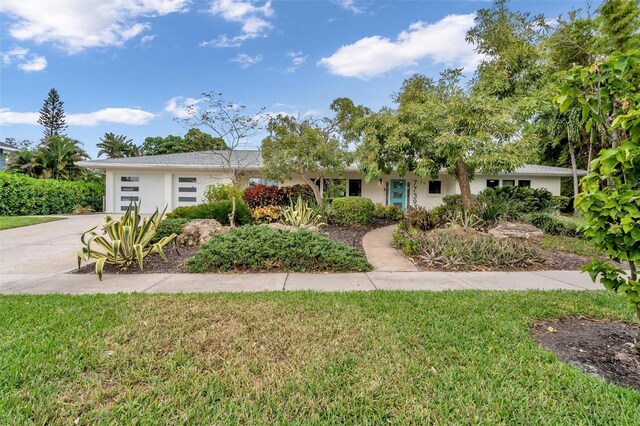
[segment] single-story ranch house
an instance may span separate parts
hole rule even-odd
[[[208,185],[229,182],[224,165],[241,166],[246,173],[245,186],[257,184],[279,184],[265,179],[261,176],[262,159],[259,151],[233,151],[233,155],[230,159],[227,152],[218,151],[196,152],[99,160],[79,162],[83,167],[106,171],[106,212],[116,213],[126,210],[131,201],[140,202],[142,212],[151,214],[157,207],[161,210],[166,206],[168,212],[180,206],[202,204],[204,191]],[[441,204],[443,196],[460,193],[455,177],[442,172],[436,180],[420,181],[411,175],[399,176],[394,174],[381,176],[375,180],[366,182],[356,166],[348,168],[340,177],[334,178],[344,180],[345,196],[361,196],[369,198],[376,203],[397,205],[403,209],[414,204],[430,208]],[[555,195],[560,195],[561,178],[573,175],[571,169],[536,165],[526,165],[511,173],[492,175],[476,175],[471,184],[471,193],[477,193],[488,187],[507,186],[525,186],[535,188],[546,188]],[[281,184],[286,185],[300,184],[304,181],[299,177],[294,176]],[[322,191],[326,190],[329,179],[316,177],[316,181]],[[584,175],[585,171],[580,170],[580,175]]]

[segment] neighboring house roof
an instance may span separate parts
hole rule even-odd
[[[18,151],[18,148],[15,147],[11,145],[1,142],[0,143],[0,150],[7,152],[11,152]]]
[[[99,159],[91,161],[84,161],[77,163],[85,167],[97,169],[142,168],[149,168],[156,169],[165,167],[198,169],[213,168],[223,168],[229,158],[230,164],[244,167],[248,169],[259,169],[264,165],[260,152],[255,150],[234,150],[229,157],[229,151],[207,151],[133,157],[110,159]],[[539,165],[526,165],[516,169],[513,174],[526,175],[558,176],[563,177],[572,176],[572,169]],[[357,166],[350,166],[348,171],[358,171]],[[582,176],[587,174],[585,170],[579,170],[578,174]],[[500,173],[497,175],[508,175],[511,173]]]

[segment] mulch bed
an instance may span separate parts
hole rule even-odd
[[[125,270],[121,270],[113,265],[105,264],[104,269],[104,273],[109,274],[127,274],[150,273],[187,273],[187,268],[184,262],[194,255],[198,251],[199,247],[181,247],[177,250],[172,247],[165,247],[164,251],[168,261],[164,261],[158,254],[151,254],[146,257],[144,261],[144,269],[142,272],[136,264]],[[81,268],[72,272],[84,274],[89,273],[95,273],[95,264],[91,263],[82,266]]]
[[[541,345],[557,355],[559,359],[595,376],[624,387],[630,387],[640,391],[640,355],[633,345],[634,339],[638,331],[638,324],[634,324],[616,321],[581,317],[564,317],[540,322],[532,325],[533,338]]]

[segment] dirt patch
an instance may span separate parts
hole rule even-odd
[[[104,269],[104,273],[111,274],[127,274],[150,273],[187,273],[187,268],[185,262],[197,252],[200,247],[181,247],[177,249],[165,247],[164,251],[168,261],[163,260],[158,254],[152,254],[147,256],[144,261],[144,270],[142,271],[135,265],[125,270],[121,270],[113,265],[105,264]],[[74,273],[95,273],[95,263],[84,264],[80,269],[71,272]]]
[[[634,339],[638,331],[638,324],[634,324],[616,321],[579,317],[564,317],[532,324],[533,338],[541,345],[555,354],[563,361],[575,366],[588,373],[605,379],[623,387],[631,387],[640,391],[640,356],[633,346]]]

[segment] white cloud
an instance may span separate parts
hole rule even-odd
[[[145,124],[155,118],[155,114],[136,108],[107,108],[88,113],[66,114],[66,124],[80,126],[94,126],[103,122],[136,125],[140,125]],[[39,112],[16,112],[6,108],[0,108],[0,125],[21,124],[38,125],[37,121],[39,117]]]
[[[344,9],[349,11],[355,14],[360,14],[364,12],[364,7],[360,5],[358,5],[358,1],[354,0],[333,0]]]
[[[298,68],[301,65],[305,62],[306,62],[308,56],[304,55],[301,51],[295,52],[291,51],[286,53],[286,55],[291,58],[291,64],[290,66],[286,68],[286,72],[291,73],[295,72]]]
[[[185,98],[181,96],[177,96],[170,99],[165,105],[164,110],[178,118],[189,118],[191,110],[192,111],[197,113],[197,109],[196,105],[202,101],[202,99],[192,98]]]
[[[148,35],[142,36],[140,39],[140,45],[145,45],[150,43],[155,39],[157,35],[155,34],[150,34]]]
[[[185,11],[190,0],[62,0],[48,1],[26,0],[1,0],[0,11],[9,17],[7,26],[9,35],[15,39],[23,41],[32,41],[38,43],[52,43],[70,54],[77,53],[89,48],[109,46],[119,46],[150,28],[149,22],[140,22],[140,19],[177,12]]]
[[[271,7],[271,1],[265,2],[262,6],[258,6],[254,0],[214,0],[209,11],[214,15],[219,16],[229,22],[241,23],[241,34],[231,37],[226,34],[220,35],[213,40],[200,42],[200,46],[227,47],[239,47],[244,41],[260,37],[266,37],[266,32],[274,27],[266,18],[272,17],[274,13]]]
[[[26,72],[38,72],[44,70],[47,65],[47,61],[45,57],[34,53],[30,53],[29,49],[18,47],[11,48],[11,50],[0,52],[0,57],[3,65],[7,66],[16,63],[20,69]]]
[[[229,61],[239,63],[242,69],[246,69],[258,63],[263,60],[263,55],[259,55],[253,56],[247,54],[241,53],[243,54],[238,54],[232,59]]]
[[[467,72],[475,69],[482,57],[474,51],[473,45],[466,43],[465,38],[466,33],[474,24],[474,13],[465,15],[450,15],[433,24],[418,22],[411,24],[408,30],[400,33],[395,41],[378,35],[363,38],[352,44],[343,46],[332,55],[321,59],[318,64],[327,68],[331,74],[349,77],[355,77],[364,79],[380,75],[391,70],[415,66],[419,60],[428,59],[436,63],[443,63],[451,66],[464,67]]]

